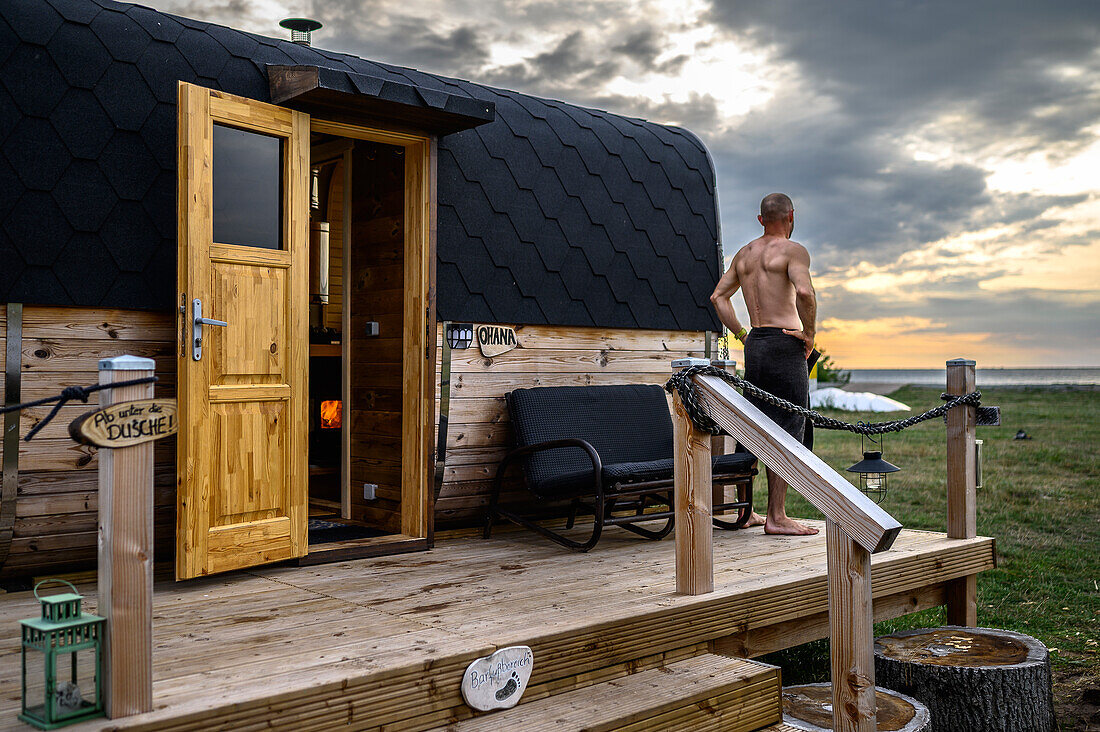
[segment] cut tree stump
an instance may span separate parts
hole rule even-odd
[[[830,682],[784,687],[782,694],[784,723],[796,729],[814,732],[833,730],[832,717],[832,691]],[[876,688],[876,701],[877,729],[884,732],[924,732],[931,729],[929,709],[918,701],[902,694],[883,688]]]
[[[910,630],[880,637],[875,642],[875,670],[877,683],[911,696],[926,705],[931,711],[933,732],[953,732],[959,730],[974,732],[1047,732],[1055,729],[1049,655],[1045,646],[1033,637],[1005,630],[948,626],[940,628]]]

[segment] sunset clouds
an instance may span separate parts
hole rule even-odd
[[[569,0],[156,0],[157,8],[280,37],[279,18],[306,14],[327,24],[314,41],[326,48],[687,127],[705,140],[717,164],[726,255],[757,234],[756,207],[764,194],[781,189],[796,201],[796,237],[810,249],[821,305],[820,341],[840,364],[847,367],[938,366],[948,357],[968,356],[987,366],[1097,365],[1100,354],[1100,6],[1091,0],[1035,2],[1020,0],[845,0],[827,3],[780,0]]]

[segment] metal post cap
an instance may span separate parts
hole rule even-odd
[[[671,368],[685,368],[695,366],[709,366],[711,362],[709,359],[703,358],[684,358],[671,361]]]
[[[127,355],[121,355],[115,357],[105,358],[98,361],[98,370],[103,371],[151,371],[155,370],[156,364],[154,360],[150,358]]]

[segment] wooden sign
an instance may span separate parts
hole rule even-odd
[[[82,415],[69,424],[70,435],[78,442],[104,448],[122,448],[157,440],[175,434],[178,430],[177,405],[174,399],[149,399],[117,403]]]
[[[509,708],[516,705],[525,690],[533,669],[533,652],[529,646],[513,646],[498,650],[490,656],[477,659],[466,668],[461,684],[461,692],[464,700],[471,708],[481,711]]]
[[[518,346],[515,329],[509,326],[489,325],[479,325],[477,329],[478,342],[482,354],[487,357],[492,357],[500,355],[514,349]]]

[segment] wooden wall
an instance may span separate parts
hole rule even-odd
[[[95,448],[75,444],[68,436],[67,425],[74,417],[98,406],[98,395],[93,395],[88,404],[70,403],[31,442],[20,442],[18,494],[11,551],[7,560],[0,568],[0,576],[70,570],[93,565],[96,557],[97,523],[98,461]],[[155,388],[157,397],[175,396],[175,319],[171,314],[116,310],[61,308],[28,306],[24,308],[21,375],[21,400],[28,401],[57,394],[65,386],[97,383],[97,360],[125,353],[155,358],[160,381]],[[174,544],[175,504],[175,437],[156,443],[156,551],[159,558],[171,558]],[[46,406],[22,411],[19,430],[21,438],[50,411]],[[2,380],[5,349],[0,346],[0,376]],[[6,333],[6,317],[0,320],[0,332]]]
[[[437,527],[472,525],[482,522],[491,482],[499,462],[513,441],[503,394],[513,389],[539,386],[665,383],[670,375],[672,359],[705,355],[705,333],[666,331],[522,326],[516,328],[519,347],[494,358],[483,357],[476,345],[451,352],[451,397],[444,482],[435,509]],[[501,501],[519,506],[530,505],[530,497],[516,479],[508,481]],[[442,325],[437,336],[442,340]]]
[[[345,335],[350,349],[351,404],[346,407],[351,429],[351,518],[376,524],[398,534],[401,530],[402,341],[404,216],[404,156],[395,154],[396,147],[359,141],[353,151],[352,168],[351,260],[344,269],[346,290],[351,304],[351,332]],[[363,483],[378,484],[375,501],[363,500]],[[378,337],[363,336],[368,321],[379,322]]]
[[[482,520],[491,476],[512,439],[503,394],[514,388],[565,384],[665,383],[671,359],[704,354],[704,334],[660,331],[518,326],[519,348],[495,358],[484,358],[476,347],[452,352],[451,403],[444,484],[435,511],[437,526],[476,525]],[[393,531],[400,531],[401,333],[401,226],[399,197],[377,191],[364,204],[370,216],[359,221],[352,234],[373,244],[358,246],[349,291],[357,333],[369,319],[381,322],[380,338],[351,338],[353,393],[351,415],[353,430],[353,513],[356,518],[377,521]],[[69,405],[33,442],[20,444],[20,476],[11,556],[0,568],[0,576],[70,571],[95,564],[98,461],[95,449],[74,444],[67,436],[68,421],[96,405]],[[174,318],[171,314],[113,310],[29,307],[25,307],[22,355],[22,399],[27,400],[55,394],[65,385],[95,383],[97,359],[126,353],[156,358],[158,396],[175,396]],[[159,561],[172,558],[175,520],[175,442],[169,439],[156,444],[156,550]],[[511,480],[503,499],[512,505],[531,504],[517,480]],[[19,423],[23,435],[49,411],[45,407],[26,411]],[[379,483],[379,499],[369,503],[362,501],[362,482]],[[0,315],[0,386],[2,390],[5,319]],[[400,160],[389,174],[400,175]]]
[[[334,328],[338,332],[342,330],[343,289],[343,257],[344,241],[343,237],[344,169],[344,162],[338,162],[334,165],[329,189],[326,216],[330,226],[329,287],[330,292],[328,305],[325,314],[325,327]]]

